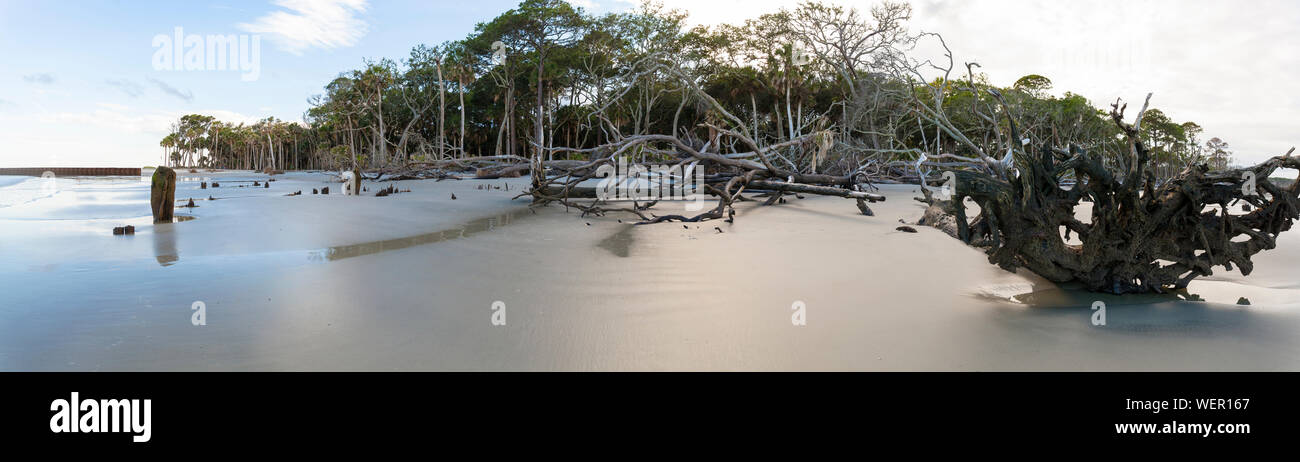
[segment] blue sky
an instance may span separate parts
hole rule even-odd
[[[0,144],[0,166],[125,166],[158,164],[168,123],[186,113],[205,113],[225,120],[250,121],[268,116],[299,121],[309,98],[339,73],[360,66],[364,58],[404,58],[414,45],[463,38],[475,26],[518,4],[513,0],[298,0],[194,1],[0,0]],[[1045,75],[1055,82],[1054,94],[1072,90],[1103,106],[1118,97],[1137,102],[1148,92],[1156,93],[1152,103],[1179,121],[1193,120],[1205,127],[1205,137],[1220,136],[1232,144],[1241,160],[1255,162],[1280,153],[1300,141],[1300,93],[1292,92],[1292,76],[1300,64],[1295,27],[1300,18],[1300,1],[1260,0],[1247,3],[1210,0],[1098,0],[1080,3],[1056,0],[913,0],[912,30],[942,33],[959,62],[978,61],[994,83],[1005,85],[1030,72]],[[188,34],[254,34],[261,36],[260,77],[247,83],[234,71],[159,71],[153,65],[155,35],[172,33],[179,26]],[[694,24],[733,22],[797,4],[796,0],[661,0],[669,7],[688,11]],[[569,0],[596,12],[627,9],[632,0]],[[872,3],[864,0],[824,0],[862,9]]]
[[[162,154],[157,141],[165,134],[167,121],[183,113],[208,113],[224,119],[258,119],[269,115],[286,120],[300,120],[308,99],[342,71],[359,67],[365,58],[404,58],[417,43],[434,44],[467,36],[478,22],[486,21],[517,4],[506,0],[447,1],[381,0],[352,11],[352,25],[360,24],[360,38],[351,43],[293,48],[293,37],[261,31],[261,74],[256,81],[242,82],[239,71],[155,71],[153,38],[181,26],[186,34],[250,34],[247,26],[272,13],[305,15],[293,9],[295,0],[276,3],[264,0],[203,2],[195,1],[0,1],[0,54],[6,62],[0,73],[0,166],[40,165],[156,165]]]

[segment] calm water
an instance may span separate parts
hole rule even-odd
[[[22,181],[1,187],[0,238],[0,370],[1289,370],[1300,369],[1300,315],[1295,262],[1300,240],[1284,234],[1279,251],[1259,256],[1255,275],[1244,279],[1235,273],[1192,285],[1191,296],[1105,297],[998,270],[979,253],[926,228],[920,234],[895,233],[898,218],[914,221],[921,213],[907,186],[887,190],[891,200],[875,206],[877,217],[859,216],[852,202],[833,198],[794,200],[782,207],[744,206],[735,224],[629,226],[615,217],[583,218],[555,206],[532,212],[510,192],[475,190],[475,181],[407,182],[412,191],[387,198],[312,196],[309,189],[329,184],[323,175],[292,175],[277,180],[270,190],[237,187],[237,177],[221,177],[218,190],[183,182],[177,201],[193,196],[200,207],[180,212],[196,219],[158,226],[148,223],[148,185],[137,179],[61,180],[55,193],[41,196],[39,184]],[[1107,303],[1107,325],[1093,326],[1091,304]],[[206,310],[206,326],[191,324],[195,301]],[[111,236],[111,227],[135,224],[136,236]],[[807,324],[795,326],[790,318],[801,305]],[[1239,295],[1251,297],[1251,307],[1233,305]],[[306,188],[305,196],[283,196]],[[503,312],[504,326],[492,323]]]

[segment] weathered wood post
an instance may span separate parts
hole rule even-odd
[[[173,222],[174,204],[174,195],[176,187],[176,174],[173,169],[161,165],[155,171],[152,177],[151,188],[151,206],[154,223],[169,223]]]

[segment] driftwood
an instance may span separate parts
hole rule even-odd
[[[865,192],[874,188],[863,171],[855,170],[843,175],[816,174],[817,160],[836,145],[837,134],[829,130],[823,130],[764,147],[746,133],[746,123],[725,108],[679,68],[666,64],[669,60],[647,58],[637,64],[646,66],[641,72],[657,71],[677,80],[686,92],[705,105],[721,120],[721,124],[705,123],[697,127],[709,131],[709,141],[702,144],[691,143],[671,135],[650,134],[627,136],[591,149],[547,148],[534,144],[533,165],[542,165],[539,153],[546,151],[585,154],[592,161],[573,166],[548,167],[548,172],[532,172],[532,187],[519,196],[532,196],[535,206],[556,202],[581,210],[585,214],[602,215],[609,212],[626,212],[639,216],[644,224],[671,221],[694,222],[717,219],[734,220],[734,202],[747,200],[740,194],[750,188],[774,192],[765,205],[778,204],[786,193],[802,193],[853,198],[865,215],[872,215],[865,202],[884,201],[884,196]],[[688,167],[701,169],[708,180],[702,186],[705,192],[718,198],[718,204],[711,210],[692,216],[647,216],[642,205],[615,208],[598,199],[586,205],[573,201],[573,193],[580,184],[596,177],[601,166],[612,166],[636,154],[655,157],[684,171]],[[779,164],[774,160],[784,152],[796,158],[811,158],[811,165]],[[745,152],[722,153],[723,138],[738,142]]]
[[[434,161],[411,162],[395,167],[379,169],[374,177],[366,179],[374,181],[390,181],[434,179],[439,181],[446,180],[459,180],[471,174],[474,179],[491,179],[519,177],[529,173],[530,165],[527,158],[515,156],[482,156]],[[567,160],[546,161],[542,164],[548,168],[570,168],[582,165],[585,161]]]
[[[616,142],[586,150],[595,160],[561,164],[557,161],[545,163],[549,167],[540,182],[543,186],[531,188],[516,197],[531,196],[536,206],[554,202],[581,210],[584,214],[603,215],[610,212],[626,212],[638,216],[644,224],[674,221],[695,222],[726,218],[734,219],[734,202],[745,200],[741,192],[758,190],[774,193],[766,204],[775,204],[782,195],[800,193],[841,197],[858,200],[860,209],[866,209],[865,202],[885,201],[885,196],[864,191],[872,187],[863,175],[832,175],[803,173],[776,167],[766,158],[771,149],[762,149],[740,132],[710,126],[719,133],[735,137],[750,146],[751,152],[741,156],[727,155],[701,150],[675,137],[664,135],[643,135],[627,137]],[[644,213],[649,206],[636,203],[631,207],[614,207],[598,198],[594,187],[579,184],[596,178],[601,166],[613,166],[630,151],[648,146],[656,146],[656,152],[672,153],[671,163],[684,169],[689,165],[702,169],[706,180],[700,192],[719,198],[718,204],[712,209],[694,216],[667,215],[657,216]],[[796,149],[803,145],[813,143],[826,134],[813,134],[784,143],[779,147]],[[579,203],[573,199],[596,198],[592,203]],[[758,157],[761,161],[749,160],[748,156]]]
[[[1246,276],[1253,270],[1250,256],[1276,246],[1276,237],[1300,217],[1297,198],[1299,180],[1284,188],[1266,180],[1279,168],[1300,169],[1300,158],[1291,157],[1291,152],[1251,167],[1212,172],[1204,165],[1195,166],[1159,185],[1148,169],[1151,154],[1138,135],[1141,112],[1132,126],[1123,120],[1123,107],[1112,105],[1111,118],[1126,135],[1132,149],[1125,171],[1115,174],[1103,167],[1101,158],[1074,145],[1064,149],[1043,145],[1036,156],[1017,151],[1014,164],[1015,171],[955,170],[952,197],[944,199],[922,187],[928,208],[919,224],[938,227],[966,243],[986,249],[990,262],[1010,271],[1022,267],[1055,282],[1079,281],[1090,290],[1122,294],[1184,289],[1195,277],[1211,275],[1217,265],[1232,271],[1234,264]],[[1085,202],[1091,204],[1091,220],[1087,224],[1075,218],[1075,206]],[[962,203],[969,198],[981,207],[980,214],[968,222]],[[1235,216],[1228,211],[1238,200],[1252,205],[1253,211]],[[1060,187],[1063,177],[1071,172],[1078,182],[1071,188]],[[1066,239],[1075,234],[1082,244],[1072,246]]]

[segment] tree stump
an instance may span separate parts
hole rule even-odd
[[[152,176],[151,189],[151,209],[154,223],[172,223],[174,214],[174,197],[176,186],[176,175],[173,169],[166,167],[158,167]]]

